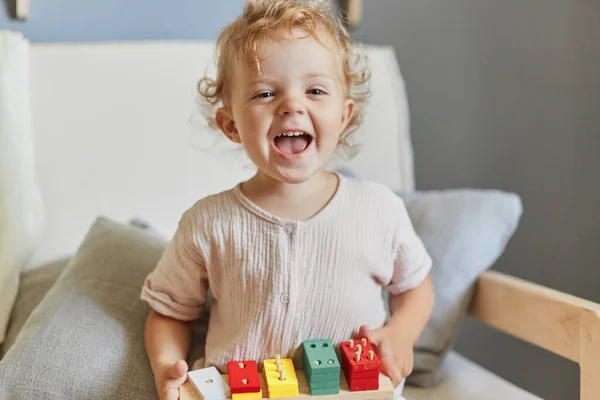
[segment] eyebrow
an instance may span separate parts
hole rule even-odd
[[[308,73],[303,76],[306,78],[324,78],[329,80],[334,81],[334,79],[327,75],[321,73],[315,72],[311,72],[313,73]]]
[[[254,80],[250,82],[249,81],[249,85],[253,85],[261,83],[274,83],[275,81],[275,79],[267,78],[260,78],[255,80]]]
[[[323,78],[331,81],[335,83],[335,80],[329,76],[326,75],[321,73],[315,72],[311,72],[306,74],[305,75],[304,73],[303,78]],[[267,84],[276,82],[276,79],[265,77],[266,78],[261,78],[254,80],[249,83],[249,85],[253,85],[261,83],[267,83]]]

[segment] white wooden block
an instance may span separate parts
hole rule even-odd
[[[204,368],[188,372],[188,378],[198,394],[203,400],[222,400],[231,397],[230,388],[228,384],[223,378],[217,369],[213,365],[213,367]]]

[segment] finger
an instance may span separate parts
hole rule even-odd
[[[184,383],[187,376],[188,367],[186,362],[183,360],[179,360],[170,368],[167,375],[167,379],[169,380],[169,387],[178,387]]]
[[[173,389],[166,389],[164,393],[164,400],[178,400],[179,398],[179,391],[178,387],[177,389],[171,388]]]
[[[408,365],[404,365],[401,370],[402,379],[407,377],[412,373],[413,369],[412,367]]]
[[[188,371],[188,366],[185,360],[178,360],[174,365],[174,376],[176,377],[180,377],[185,376],[185,375]]]
[[[362,325],[359,330],[359,334],[360,338],[364,337],[368,339],[372,344],[376,346],[380,345],[382,337],[381,333],[379,329],[371,330],[365,325]]]
[[[369,332],[369,329],[367,325],[361,325],[359,329],[359,337],[367,337]]]
[[[384,367],[385,372],[392,382],[394,387],[397,387],[400,383],[403,377],[401,372],[403,368],[399,364],[397,360],[391,355],[382,358],[382,363]]]

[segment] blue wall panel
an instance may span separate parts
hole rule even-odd
[[[215,39],[222,27],[238,15],[242,8],[242,0],[31,0],[31,9],[29,18],[25,21],[17,21],[10,18],[8,14],[9,7],[8,0],[0,2],[0,29],[19,30],[33,42],[74,42],[107,41],[160,40],[184,40]]]

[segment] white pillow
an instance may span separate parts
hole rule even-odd
[[[39,190],[35,182],[32,136],[31,106],[29,97],[28,70],[29,43],[18,33],[0,31],[0,289],[0,344],[4,341],[9,318],[18,290],[20,269],[26,264],[41,233],[43,222],[43,208]]]

